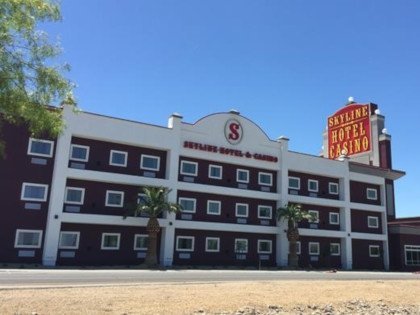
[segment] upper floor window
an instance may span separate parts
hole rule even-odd
[[[195,213],[196,211],[196,199],[192,198],[190,198],[180,197],[178,201],[181,206],[182,210],[181,210],[182,212],[191,213]]]
[[[259,172],[258,175],[258,181],[259,185],[263,185],[272,186],[273,177],[274,176],[270,173]]]
[[[320,246],[319,242],[309,242],[309,255],[319,255],[320,253]]]
[[[311,223],[319,223],[319,211],[315,210],[308,210],[308,214],[311,215],[312,218],[308,221]]]
[[[338,183],[330,182],[329,183],[329,194],[331,194],[338,195],[339,193],[339,187]]]
[[[221,203],[220,201],[208,200],[207,203],[207,214],[216,215],[220,215],[221,213]]]
[[[28,150],[27,154],[32,155],[46,157],[52,157],[53,153],[53,149],[54,143],[53,141],[30,138],[29,141]]]
[[[367,195],[367,199],[372,200],[376,200],[378,199],[377,194],[377,189],[371,188],[367,188],[367,192],[366,190]]]
[[[209,178],[218,179],[222,179],[222,166],[209,164],[209,171],[208,176]]]
[[[372,257],[379,257],[380,255],[380,246],[378,245],[369,245],[369,256]]]
[[[308,182],[308,191],[313,192],[318,192],[318,181],[316,180],[309,179]]]
[[[180,173],[183,175],[197,176],[198,172],[198,164],[197,162],[185,161],[181,161],[181,168]]]
[[[84,188],[72,187],[66,187],[65,196],[65,203],[72,204],[79,204],[79,205],[84,203],[84,198],[85,190]]]
[[[191,236],[177,236],[176,241],[176,250],[179,251],[190,251],[190,252],[194,251],[194,242],[195,238]]]
[[[146,155],[142,154],[144,155],[141,155],[141,169],[156,171],[159,171],[160,167],[160,157],[156,156]]]
[[[289,175],[288,182],[288,187],[291,189],[295,189],[299,190],[300,188],[300,178],[294,177],[290,177]]]
[[[261,254],[271,254],[272,252],[272,241],[270,240],[258,240],[258,253]]]
[[[110,155],[109,164],[113,166],[117,166],[126,167],[127,165],[127,159],[128,153],[123,151],[110,150]]]
[[[340,256],[340,243],[330,243],[330,255],[333,256]]]
[[[59,244],[59,248],[62,249],[76,249],[80,246],[79,245],[80,232],[61,231],[63,232],[60,232]]]
[[[272,217],[272,208],[271,206],[259,205],[258,208],[258,218],[265,219],[271,219]]]
[[[206,246],[205,251],[208,252],[219,252],[220,250],[220,238],[214,237],[206,237]]]
[[[135,234],[134,243],[134,250],[147,250],[149,240],[148,235],[142,234]]]
[[[368,216],[368,227],[371,228],[379,228],[379,218],[375,216]]]
[[[30,201],[47,201],[48,185],[43,184],[27,183],[23,183],[22,186],[21,196],[21,200]]]
[[[102,233],[101,250],[118,250],[120,246],[120,233]]]
[[[334,212],[330,212],[329,215],[329,223],[333,225],[339,225],[339,213]]]
[[[236,216],[239,217],[248,217],[248,204],[238,203],[236,203]]]
[[[237,169],[237,182],[249,183],[249,171],[247,170],[241,169]]]
[[[42,237],[42,231],[40,230],[26,230],[18,229],[16,230],[15,243],[15,248],[39,248],[41,247]]]
[[[87,146],[82,145],[72,144],[70,150],[70,159],[73,160],[78,161],[87,162],[89,158],[89,147]]]
[[[247,253],[248,251],[248,240],[246,239],[235,239],[235,244],[234,249],[235,253]]]
[[[124,192],[120,191],[116,191],[108,190],[106,192],[106,201],[105,206],[112,207],[123,207],[124,197]]]

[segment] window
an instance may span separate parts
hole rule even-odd
[[[118,191],[107,190],[106,193],[106,201],[105,206],[112,207],[123,207],[124,197],[124,192]]]
[[[216,215],[220,215],[221,213],[221,203],[220,201],[208,200],[207,203],[207,214]]]
[[[339,225],[339,213],[331,212],[329,214],[329,223],[333,225]]]
[[[248,204],[236,203],[236,216],[239,217],[248,217]]]
[[[139,193],[137,199],[137,204],[144,204],[146,201],[146,194],[142,193]]]
[[[420,246],[412,245],[406,245],[404,246],[405,256],[405,264],[408,266],[420,266]]]
[[[235,239],[235,249],[234,247],[235,253],[247,253],[248,251],[248,240],[246,239]]]
[[[117,166],[126,167],[127,165],[127,159],[128,153],[123,151],[110,150],[110,155],[109,164],[113,166]]]
[[[336,183],[330,182],[329,185],[329,193],[331,194],[338,195],[339,193],[339,187],[338,183]]]
[[[249,181],[249,171],[247,170],[241,169],[237,169],[237,182],[248,183]]]
[[[371,228],[379,228],[379,221],[378,217],[372,216],[368,216],[368,227]]]
[[[330,255],[333,256],[340,256],[340,243],[331,243],[330,246]]]
[[[181,161],[181,169],[180,173],[183,175],[197,176],[198,172],[198,163],[196,162],[185,161]]]
[[[120,246],[120,233],[102,233],[102,237],[101,248],[103,250],[118,250]]]
[[[265,219],[271,219],[272,217],[272,208],[271,206],[259,205],[258,208],[258,218]]]
[[[369,256],[372,257],[380,257],[380,249],[379,245],[369,245]]]
[[[65,203],[70,204],[76,204],[80,205],[84,203],[84,198],[85,190],[84,188],[70,187],[66,187],[65,196]]]
[[[209,167],[209,171],[208,176],[209,178],[218,179],[222,179],[222,166],[214,165],[210,164]]]
[[[15,244],[15,248],[39,248],[41,247],[42,235],[42,231],[40,230],[24,230],[18,229],[16,231]]]
[[[87,162],[89,158],[89,147],[87,146],[71,144],[70,155],[70,159],[73,160],[78,161]]]
[[[259,185],[263,185],[272,186],[272,174],[270,173],[259,172],[258,176],[258,183]]]
[[[299,255],[301,254],[301,243],[302,242],[298,241],[296,243],[296,254]],[[288,253],[290,253],[290,242],[289,245],[289,249]]]
[[[178,201],[182,208],[181,212],[191,213],[195,213],[196,211],[196,199],[192,198],[179,197],[179,201]]]
[[[210,237],[206,237],[206,246],[205,251],[208,252],[219,252],[220,250],[220,238]]]
[[[149,240],[148,235],[142,234],[135,234],[134,239],[134,250],[147,250]]]
[[[60,232],[59,244],[59,248],[62,249],[76,249],[80,246],[79,245],[80,232],[61,231],[63,232]]]
[[[159,171],[160,167],[160,157],[148,155],[142,155],[141,158],[141,169],[156,171]]]
[[[288,183],[289,189],[295,189],[299,190],[300,188],[300,178],[294,177],[289,177],[288,179]]]
[[[272,241],[270,240],[258,240],[258,253],[261,254],[271,254],[272,252]]]
[[[318,181],[316,180],[309,179],[308,182],[308,191],[313,192],[318,192]]]
[[[48,185],[31,183],[23,183],[22,186],[21,196],[21,200],[30,201],[46,201],[47,199]]]
[[[367,199],[370,200],[377,200],[377,190],[373,188],[367,188]]]
[[[53,153],[54,142],[53,141],[30,138],[29,137],[29,142],[27,154],[30,155],[46,157],[52,157]]]
[[[309,242],[309,255],[319,255],[320,251],[320,247],[319,242]]]
[[[319,211],[315,210],[308,210],[308,214],[312,216],[312,218],[308,220],[311,223],[319,223]]]
[[[191,236],[177,236],[176,241],[176,250],[179,251],[187,251],[191,252],[194,251],[194,242],[195,238]]]

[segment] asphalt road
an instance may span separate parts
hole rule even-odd
[[[0,269],[0,289],[23,287],[31,288],[36,287],[63,287],[86,286],[105,286],[168,283],[166,284],[179,283],[203,283],[237,281],[297,280],[375,280],[379,281],[392,280],[420,280],[420,274],[409,273],[340,271],[333,273],[322,271],[268,271],[246,270],[120,270],[116,269],[104,270],[76,270],[72,269],[68,270],[56,269]]]

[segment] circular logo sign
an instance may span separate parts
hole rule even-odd
[[[224,133],[225,131],[225,136],[228,142],[231,144],[235,145],[239,143],[242,139],[243,134],[243,130],[241,125],[239,121],[235,119],[229,119],[226,123]]]

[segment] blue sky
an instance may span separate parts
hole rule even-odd
[[[43,26],[54,37],[59,34],[64,51],[62,58],[71,64],[72,70],[68,75],[78,86],[75,92],[79,105],[83,110],[165,126],[170,113],[178,112],[184,116],[184,121],[193,122],[210,113],[236,109],[256,123],[273,139],[281,135],[290,137],[290,150],[313,154],[319,153],[327,117],[343,106],[350,95],[362,103],[372,102],[378,104],[382,114],[386,116],[386,126],[393,139],[393,168],[406,171],[407,175],[396,182],[397,212],[399,216],[420,216],[420,152],[417,125],[420,121],[419,95],[420,85],[420,0],[397,1],[349,0],[345,1],[261,0],[220,1],[174,0],[124,1],[98,0],[92,1],[62,0],[63,22]]]

